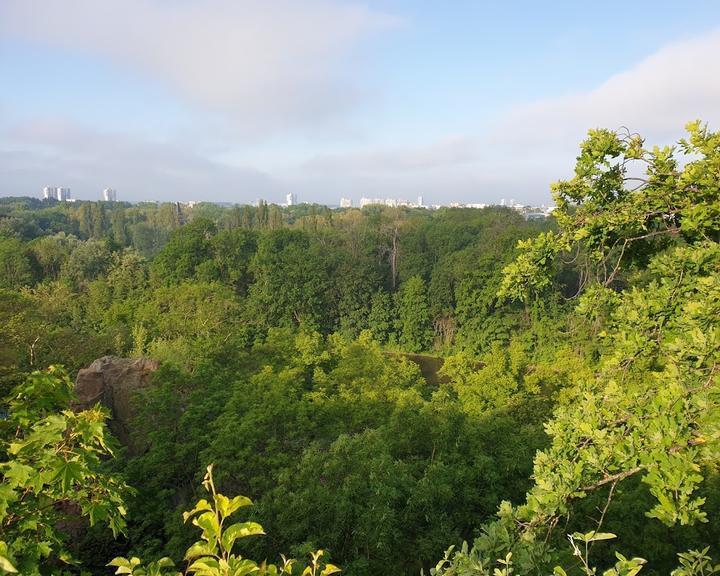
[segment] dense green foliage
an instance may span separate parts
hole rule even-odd
[[[10,416],[3,424],[1,444],[0,524],[2,528],[0,544],[0,572],[15,574],[71,574],[73,567],[79,564],[70,551],[70,540],[83,532],[83,517],[92,526],[99,522],[109,525],[115,537],[126,532],[124,497],[130,493],[129,488],[101,469],[101,458],[112,455],[105,425],[107,414],[99,408],[78,412],[68,410],[72,395],[72,385],[63,370],[51,366],[47,372],[33,372],[25,382],[14,389],[9,404]],[[183,556],[189,565],[185,573],[201,576],[241,576],[252,573],[270,576],[292,575],[296,560],[284,558],[280,567],[264,562],[259,564],[232,552],[237,539],[264,534],[263,528],[255,522],[225,523],[237,510],[253,503],[243,495],[229,499],[216,491],[210,465],[202,483],[211,496],[211,500],[201,499],[183,518],[202,530],[201,539],[190,546]],[[116,574],[131,574],[135,576],[181,576],[173,568],[175,563],[167,556],[146,565],[138,558],[116,557],[107,564],[117,568]],[[336,566],[322,561],[323,551],[311,553],[312,559],[303,572],[307,576],[329,576],[340,571]]]
[[[238,522],[228,525],[231,516],[240,509],[252,505],[251,500],[244,496],[226,497],[216,491],[212,471],[212,466],[208,466],[203,485],[210,497],[210,501],[204,498],[198,501],[192,510],[183,513],[183,521],[192,520],[192,524],[201,530],[201,537],[187,549],[184,556],[187,566],[184,574],[193,574],[199,576],[245,576],[249,574],[258,574],[258,576],[292,576],[297,561],[283,557],[280,566],[264,562],[258,563],[233,552],[236,542],[241,539],[265,534],[262,526],[255,522]],[[171,558],[165,557],[145,565],[139,557],[128,558],[117,557],[107,564],[116,568],[115,574],[128,574],[132,576],[183,576],[174,569],[174,563]],[[303,576],[330,576],[341,571],[335,565],[322,562],[323,551],[311,552],[311,561],[302,572]]]
[[[0,570],[29,575],[41,574],[40,566],[47,572],[57,573],[73,562],[65,533],[77,527],[77,517],[86,517],[91,525],[98,522],[107,523],[116,537],[125,527],[125,510],[122,497],[126,487],[112,476],[103,472],[100,465],[102,458],[111,454],[104,422],[107,414],[99,408],[76,413],[68,410],[73,386],[62,369],[51,367],[47,373],[33,372],[25,382],[14,389],[9,402],[9,418],[0,423],[0,469],[2,473],[0,490]]]
[[[2,293],[5,386],[9,388],[35,367],[58,361],[74,370],[105,354],[154,357],[164,362],[151,388],[138,401],[133,429],[140,454],[122,454],[109,466],[138,491],[129,501],[128,539],[114,544],[106,532],[91,530],[78,549],[87,566],[100,571],[111,549],[151,558],[169,555],[180,561],[193,532],[178,522],[179,512],[187,507],[206,463],[215,462],[222,491],[249,495],[258,503],[252,514],[268,528],[273,538],[249,544],[260,557],[273,557],[282,549],[299,556],[319,547],[353,574],[387,569],[414,574],[434,560],[450,542],[471,536],[478,519],[490,517],[502,497],[520,498],[527,488],[533,452],[546,441],[541,425],[553,402],[532,389],[493,405],[455,388],[464,374],[456,369],[440,377],[432,371],[443,361],[431,358],[431,383],[403,353],[463,354],[454,364],[471,370],[479,361],[478,319],[467,311],[501,279],[497,262],[510,262],[515,242],[547,228],[507,209],[426,211],[379,208],[335,212],[309,207],[264,212],[268,207],[206,210],[204,206],[34,203],[10,199],[0,203],[5,215],[0,227],[22,250],[32,273],[21,285]],[[482,315],[507,329],[493,332],[493,342],[510,342],[512,327],[524,323],[528,331],[513,347],[530,364],[536,352],[522,307],[484,296]],[[154,253],[135,238],[138,225],[158,241]],[[496,436],[513,438],[498,445]],[[128,234],[117,234],[121,222]]]
[[[414,363],[389,357],[366,334],[353,341],[336,334],[325,341],[317,334],[272,330],[264,341],[241,353],[227,350],[200,363],[193,374],[165,368],[155,379],[162,385],[142,397],[136,429],[138,439],[148,443],[142,456],[129,461],[128,482],[144,486],[130,512],[130,533],[143,555],[177,554],[187,545],[187,533],[177,533],[177,516],[173,511],[178,494],[193,487],[198,470],[186,464],[213,461],[218,469],[217,479],[224,491],[248,494],[256,500],[256,514],[273,536],[273,542],[258,542],[256,556],[270,556],[276,546],[297,555],[321,546],[353,574],[370,573],[385,564],[412,573],[442,552],[445,543],[469,535],[478,517],[489,517],[504,494],[521,496],[526,487],[534,448],[543,443],[542,418],[549,413],[547,401],[529,394],[525,406],[507,406],[491,415],[478,407],[475,397],[459,398],[450,384],[432,390]],[[498,446],[495,438],[506,436],[512,439]],[[132,510],[143,510],[136,525]]]
[[[231,335],[249,345],[275,327],[315,329],[326,335],[339,331],[352,338],[369,328],[380,342],[406,346],[403,351],[453,351],[456,347],[477,353],[490,341],[508,341],[512,328],[521,324],[520,307],[500,304],[494,294],[502,274],[498,264],[511,260],[516,239],[535,235],[547,225],[529,222],[508,209],[424,211],[377,207],[333,213],[324,208],[305,206],[274,210],[276,220],[263,221],[268,206],[221,208],[201,204],[191,207],[172,204],[73,203],[0,198],[0,263],[5,271],[0,282],[0,312],[3,342],[3,395],[35,367],[58,362],[73,371],[104,354],[145,354],[191,366],[195,355]],[[154,239],[151,249],[145,241],[148,235]]]
[[[109,558],[119,573],[169,574],[188,559],[187,573],[282,573],[283,567],[258,564],[246,558],[277,558],[281,550],[303,558],[316,549],[350,576],[427,573],[448,576],[531,574],[658,573],[713,574],[709,547],[720,541],[719,410],[718,359],[720,355],[720,137],[695,123],[677,149],[646,149],[639,136],[596,130],[582,145],[574,179],[554,185],[556,212],[548,222],[529,222],[509,208],[418,210],[379,207],[334,211],[311,205],[236,207],[0,200],[0,386],[10,399],[2,425],[0,516],[3,527],[0,557],[33,573],[51,573],[71,551],[93,573],[106,573]],[[108,460],[102,411],[69,412],[69,380],[58,371],[43,376],[34,369],[58,362],[73,371],[106,354],[160,359],[151,384],[134,397],[131,446]],[[75,501],[83,515],[124,533],[116,540],[108,529],[78,525],[70,548],[63,540],[65,501]],[[220,526],[232,513],[221,493],[245,494],[255,502],[243,529]],[[266,526],[270,537],[225,542],[225,529],[245,536],[258,531]],[[193,525],[184,524],[182,513],[200,498]],[[317,554],[306,571],[316,576],[327,573]],[[195,492],[203,477],[210,501]],[[49,515],[36,523],[21,521],[32,514]],[[215,464],[214,478],[205,475],[207,463]]]
[[[646,561],[656,570],[662,570],[663,540],[648,545],[613,516],[628,516],[617,504],[629,505],[666,527],[708,524],[705,531],[674,530],[675,545],[683,537],[699,547],[720,541],[717,525],[718,467],[720,460],[720,387],[717,376],[720,357],[720,136],[695,123],[688,125],[689,138],[679,144],[688,161],[682,165],[671,148],[645,150],[640,136],[593,130],[581,149],[574,179],[554,185],[559,232],[549,232],[521,244],[523,252],[506,270],[501,292],[522,301],[537,298],[552,285],[554,262],[562,253],[575,253],[583,278],[577,313],[590,321],[600,342],[600,357],[591,374],[579,375],[566,391],[546,429],[553,443],[535,457],[534,484],[523,505],[513,509],[506,503],[501,507],[499,523],[488,525],[471,550],[458,553],[446,566],[438,567],[434,574],[487,574],[497,558],[512,559],[518,571],[548,570],[564,556],[557,548],[563,535],[557,527],[563,519],[581,530],[569,536],[574,561],[564,560],[587,574],[595,574],[592,563],[611,564],[609,556],[592,548],[596,541],[613,539],[616,534],[600,531],[610,526],[621,535],[617,546],[638,556],[628,562],[621,554],[611,574],[635,574]],[[577,518],[579,499],[597,500],[599,491],[601,500],[596,518]],[[706,550],[685,554],[684,562],[708,563]],[[719,568],[697,566],[681,573],[711,573]],[[649,498],[631,481],[640,476]],[[636,163],[644,168],[644,177],[633,176]]]

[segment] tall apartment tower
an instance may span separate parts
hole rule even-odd
[[[43,195],[44,199],[48,199],[53,198],[59,201],[69,201],[71,197],[70,188],[60,187],[45,187],[43,190]]]
[[[117,191],[111,188],[107,188],[103,190],[103,200],[107,202],[116,202],[117,200]]]
[[[288,206],[292,206],[297,205],[297,195],[292,193],[288,193],[286,196],[286,205]]]

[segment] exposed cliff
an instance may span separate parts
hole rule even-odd
[[[88,408],[99,402],[110,409],[112,417],[108,424],[111,430],[121,442],[132,449],[129,430],[129,423],[132,416],[131,398],[135,391],[147,386],[153,372],[158,369],[159,363],[154,360],[142,358],[134,359],[105,356],[94,361],[90,366],[79,371],[75,385],[77,400],[73,408],[80,410]]]

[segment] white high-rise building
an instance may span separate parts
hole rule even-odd
[[[370,198],[362,197],[360,200],[360,208],[364,208],[365,206],[379,204],[384,205],[385,203],[385,199],[383,198]]]
[[[422,207],[424,206],[423,201],[423,197],[421,194],[417,199],[417,205],[418,207]]]
[[[59,201],[71,201],[71,197],[70,188],[62,187],[45,187],[43,190],[43,195],[44,199],[48,199],[53,198]]]
[[[288,193],[286,196],[286,205],[288,206],[292,206],[297,205],[297,195],[293,193]]]
[[[352,206],[352,199],[346,198],[341,198],[340,201],[340,207],[343,208],[351,208]]]
[[[103,190],[103,200],[107,202],[116,202],[117,200],[117,191],[111,188],[107,188]]]

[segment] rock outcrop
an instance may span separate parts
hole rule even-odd
[[[111,419],[108,423],[110,429],[121,442],[132,450],[129,429],[129,423],[132,417],[132,395],[138,390],[147,386],[152,374],[160,366],[157,361],[143,358],[135,359],[106,356],[96,360],[88,367],[79,371],[75,385],[77,398],[73,409],[80,410],[90,408],[99,402],[111,411]]]

